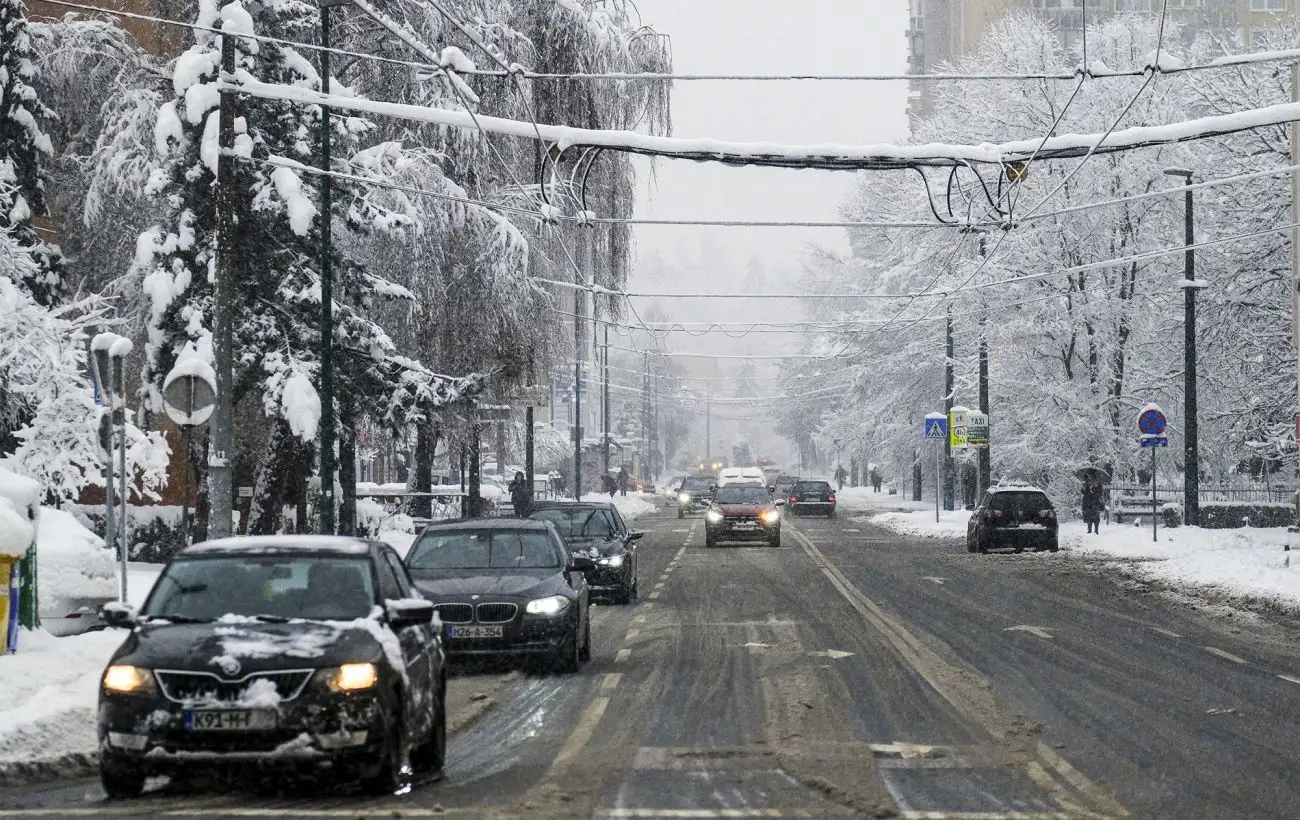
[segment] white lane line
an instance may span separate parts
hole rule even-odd
[[[689,533],[691,530],[688,528],[684,528],[680,529],[674,529],[670,532],[677,533]]]
[[[631,650],[628,648],[623,648],[618,651],[615,657],[615,663],[619,663],[627,661],[630,656]]]
[[[551,767],[552,772],[564,767],[578,754],[591,738],[609,703],[609,697],[596,697],[583,713],[579,721],[564,743]]]
[[[1158,627],[1150,627],[1152,631],[1156,632],[1167,637],[1178,639],[1183,637],[1181,634],[1165,629]]]
[[[845,532],[854,533],[859,533],[863,531],[861,529],[851,528],[845,528],[844,530]]]
[[[624,673],[611,672],[604,675],[599,691],[603,694],[608,693],[619,686]]]
[[[639,635],[639,629],[632,628],[634,629],[630,629],[626,636],[625,642],[629,643],[635,640]]]
[[[805,818],[817,816],[805,810],[797,809],[753,808],[709,809],[614,808],[597,810],[594,816],[601,818],[726,818]]]
[[[632,619],[632,624],[643,624],[646,620],[646,616],[643,614],[639,614]]]
[[[661,592],[657,590],[650,592],[649,598],[652,600],[656,600],[660,597]]]
[[[1284,674],[1279,674],[1278,677],[1286,681],[1296,684],[1300,685],[1300,677],[1293,676]]]
[[[1246,660],[1224,650],[1209,646],[1204,646],[1205,650],[1217,656],[1238,664],[1247,664]]]
[[[1077,815],[1061,812],[1033,812],[1011,811],[972,812],[933,810],[909,810],[901,812],[900,816],[906,820],[1071,820]]]
[[[660,581],[655,585],[654,589],[659,590],[657,589],[661,589],[664,587],[665,583],[664,581]]]

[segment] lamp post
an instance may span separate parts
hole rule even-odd
[[[116,546],[119,562],[119,593],[121,602],[127,602],[127,567],[129,548],[127,509],[128,497],[127,490],[125,398],[125,358],[132,352],[133,344],[129,339],[110,332],[96,334],[91,343],[93,373],[100,390],[101,400],[108,413],[101,417],[99,435],[101,446],[106,463],[105,499],[106,503],[105,530],[105,543],[111,550]],[[117,488],[112,487],[115,475],[118,482]],[[118,513],[114,517],[114,505]]]
[[[1183,178],[1185,183],[1184,218],[1185,234],[1184,321],[1184,523],[1194,527],[1199,521],[1199,485],[1196,324],[1195,301],[1196,291],[1202,286],[1195,280],[1194,221],[1192,182],[1195,172],[1184,169],[1170,168],[1163,171],[1165,175]]]

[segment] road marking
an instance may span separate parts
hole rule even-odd
[[[1025,632],[1042,639],[1053,639],[1054,636],[1049,633],[1048,628],[1026,625],[1017,625],[1003,630],[1004,632],[1011,631]]]
[[[1284,674],[1279,674],[1278,677],[1289,682],[1296,684],[1300,684],[1300,677],[1293,676]]]
[[[643,614],[639,614],[632,619],[632,624],[643,624],[646,620],[646,616]]]
[[[1037,755],[1050,766],[1068,783],[1078,791],[1091,799],[1106,812],[1119,817],[1126,817],[1130,814],[1118,802],[1089,779],[1044,742],[1039,741],[1036,748]]]
[[[659,581],[659,582],[655,584],[654,589],[656,590],[660,590],[664,587],[665,583],[664,581]]]
[[[948,579],[946,578],[930,576],[923,576],[922,580],[930,581],[938,585],[944,585]]]
[[[627,661],[630,656],[631,650],[628,648],[622,648],[616,654],[614,663],[619,663]]]
[[[600,693],[605,693],[617,688],[623,676],[623,673],[610,672],[604,675],[600,688]]]
[[[1183,637],[1181,634],[1165,629],[1158,627],[1150,627],[1151,630],[1167,637],[1178,639]]]
[[[1204,646],[1205,650],[1217,656],[1238,664],[1247,664],[1246,660],[1224,650],[1209,646]]]
[[[614,809],[598,809],[594,816],[604,818],[807,818],[822,816],[820,812],[815,814],[807,810],[793,809],[758,808],[710,809],[669,809],[647,808],[618,808]]]
[[[852,528],[845,528],[844,531],[851,533],[859,533],[863,531],[860,529]]]
[[[660,596],[661,592],[657,590],[656,591],[652,591],[649,597],[652,600],[657,600]]]
[[[681,529],[674,529],[670,532],[677,533],[688,533],[691,531],[690,528],[683,528]]]
[[[832,649],[826,650],[808,651],[804,654],[811,656],[820,657],[826,657],[832,659],[842,659],[854,655],[854,653]]]
[[[577,724],[564,743],[549,770],[553,773],[563,768],[578,754],[591,738],[609,703],[609,697],[596,697],[581,716]]]
[[[919,810],[909,810],[901,812],[900,816],[906,820],[1071,820],[1077,816],[1063,812],[1028,812],[1012,811],[976,812]]]
[[[137,817],[146,815],[154,817],[223,817],[354,818],[359,815],[356,809],[259,808],[221,807],[174,809],[151,809],[144,805],[125,807],[106,805],[96,808],[79,808],[65,807],[34,809],[7,809],[0,812],[5,817]],[[443,808],[439,807],[423,808],[403,805],[400,810],[402,817],[430,817],[481,816],[481,808]],[[146,792],[145,799],[151,796]]]
[[[639,635],[639,629],[634,628],[629,630],[625,638],[625,642],[629,643],[634,641]]]

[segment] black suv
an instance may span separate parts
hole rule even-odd
[[[691,513],[705,509],[709,505],[712,492],[716,487],[717,481],[715,477],[697,475],[686,478],[678,492],[677,499],[677,517],[680,519]]]
[[[403,786],[407,769],[434,773],[444,766],[446,728],[444,653],[434,622],[434,604],[420,597],[396,553],[385,544],[334,536],[272,536],[215,540],[190,546],[174,557],[157,579],[138,616],[126,604],[106,604],[103,614],[108,625],[132,629],[101,677],[98,717],[101,780],[110,798],[140,795],[147,776],[228,768],[229,773],[290,768],[331,781],[358,779],[372,794],[391,794]]]
[[[1014,548],[1018,553],[1026,548],[1056,552],[1059,548],[1057,515],[1051,500],[1044,491],[1033,486],[1016,484],[994,486],[988,490],[979,506],[974,509],[968,523],[967,540],[967,552],[987,553],[991,549]]]
[[[637,543],[646,533],[629,529],[614,504],[607,502],[544,501],[535,503],[529,514],[530,519],[550,522],[556,527],[571,552],[577,555],[585,554],[594,561],[596,567],[584,574],[594,594],[608,594],[619,604],[632,604],[639,595]]]
[[[800,480],[790,488],[789,509],[792,515],[799,516],[814,514],[832,518],[836,517],[836,493],[827,481],[812,481]]]

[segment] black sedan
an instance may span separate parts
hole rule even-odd
[[[800,480],[790,488],[789,510],[792,515],[799,516],[814,514],[832,518],[836,517],[836,494],[828,481],[806,481]]]
[[[595,568],[585,573],[593,594],[609,594],[618,604],[630,604],[638,598],[638,563],[636,542],[644,536],[643,532],[630,530],[614,504],[607,502],[569,502],[554,501],[536,503],[529,514],[530,519],[552,522],[573,554],[585,554],[595,562]]]
[[[444,653],[433,620],[433,604],[419,597],[397,554],[387,545],[343,537],[283,536],[217,540],[193,545],[176,556],[161,573],[138,616],[125,604],[107,604],[104,615],[109,625],[132,629],[101,677],[98,717],[101,781],[110,798],[138,796],[148,776],[211,771],[277,773],[286,768],[333,783],[359,779],[372,794],[390,794],[402,787],[408,769],[435,773],[444,765],[446,728]]]
[[[596,564],[585,555],[571,555],[555,527],[544,521],[493,519],[463,519],[431,524],[413,544],[405,560],[418,588],[434,603],[443,625],[443,637],[450,658],[524,657],[541,660],[564,672],[576,672],[591,655],[589,607],[590,592],[584,573],[593,570]]]

